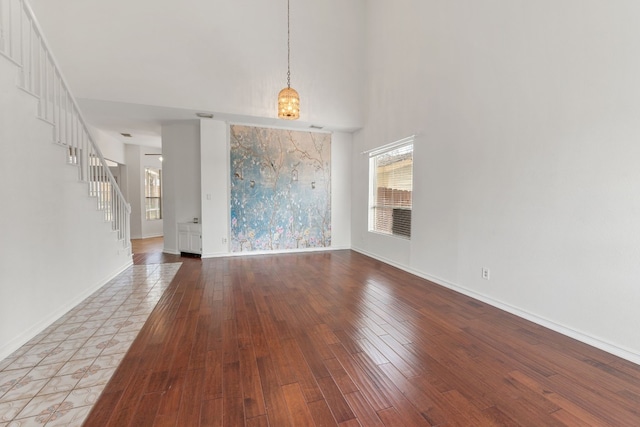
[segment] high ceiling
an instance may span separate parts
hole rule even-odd
[[[301,93],[301,119],[296,122],[284,122],[276,119],[276,99],[278,91],[286,86],[287,44],[287,0],[186,0],[179,2],[163,0],[112,0],[108,2],[91,0],[31,0],[34,11],[56,58],[89,123],[123,142],[147,145],[159,145],[161,123],[172,120],[196,119],[195,112],[213,113],[216,118],[236,122],[302,128],[317,125],[326,129],[351,131],[363,125],[365,50],[365,0],[322,0],[291,0],[291,85]],[[120,137],[121,132],[133,134],[133,139]]]

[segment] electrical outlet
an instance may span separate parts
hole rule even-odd
[[[227,239],[226,237],[222,237],[222,243],[225,244],[227,243]]]
[[[483,267],[482,270],[482,278],[485,280],[489,280],[490,278],[490,269],[485,267]]]

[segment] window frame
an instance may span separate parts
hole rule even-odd
[[[145,209],[145,221],[155,221],[163,219],[163,211],[162,207],[163,199],[162,191],[163,187],[162,178],[162,169],[157,167],[145,166],[144,171],[144,187]],[[155,189],[150,186],[151,182],[150,175],[154,174],[157,171],[157,176],[158,184],[153,187],[157,187],[157,196],[153,194]],[[157,207],[150,204],[151,201],[157,201]],[[157,212],[157,217],[149,214],[153,212]]]
[[[362,153],[368,154],[369,160],[369,196],[368,203],[369,207],[368,224],[368,231],[374,233],[409,240],[411,239],[411,221],[413,206],[412,200],[413,192],[413,162],[415,146],[415,136],[411,136]],[[381,204],[378,198],[378,187],[377,180],[379,173],[379,168],[377,161],[386,155],[403,149],[411,153],[411,174],[410,183],[409,206],[406,205],[406,201],[402,204]],[[400,227],[400,232],[394,232],[393,212],[397,210],[409,211],[408,218],[401,219],[398,221],[408,221],[406,228]],[[381,209],[392,211],[390,223],[381,219],[378,215]],[[388,225],[386,230],[379,226],[378,221],[384,221]],[[406,153],[398,153],[398,157],[406,156]],[[394,196],[391,197],[393,203]],[[411,149],[406,150],[407,146]]]

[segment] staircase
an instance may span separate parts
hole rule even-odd
[[[64,148],[67,163],[77,168],[78,179],[87,184],[88,194],[96,200],[96,206],[116,234],[119,245],[130,254],[130,206],[126,201],[94,139],[62,74],[53,56],[32,10],[26,0],[0,0],[0,54],[17,66],[18,72],[17,86],[23,91],[33,96],[38,101],[36,114],[39,119],[51,125],[53,142]]]

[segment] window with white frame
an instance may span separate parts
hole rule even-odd
[[[145,167],[145,202],[146,220],[157,220],[162,219],[162,174],[160,168]]]
[[[409,238],[411,233],[412,190],[413,186],[413,147],[414,137],[409,137],[368,152],[370,160],[370,192],[369,203],[370,207],[369,224],[369,231]]]

